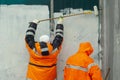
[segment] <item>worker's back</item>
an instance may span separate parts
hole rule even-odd
[[[102,80],[102,79],[101,75],[100,70],[97,64],[95,64],[93,59],[88,56],[93,52],[93,49],[91,45],[89,44],[91,43],[86,42],[81,44],[80,43],[80,47],[78,51],[78,52],[71,56],[70,56],[66,62],[66,65],[64,71],[64,80]]]

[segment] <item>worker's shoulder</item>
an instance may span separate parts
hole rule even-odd
[[[85,61],[89,62],[90,63],[94,62],[94,59],[89,56],[86,55],[85,57]]]

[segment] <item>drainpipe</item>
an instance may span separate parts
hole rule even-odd
[[[104,30],[105,27],[104,22],[104,11],[103,13],[104,9],[104,3],[103,5],[104,1],[103,3],[104,0],[99,0],[99,21],[100,27],[99,25],[100,29],[100,40],[98,41],[98,45],[100,45],[100,48],[101,50],[99,54],[100,62],[100,67],[102,71],[103,77],[105,77],[106,70],[105,67],[106,65],[103,64],[107,62],[105,58],[106,58],[105,47],[104,42],[105,44],[104,39],[105,35]]]
[[[103,79],[109,80],[106,78],[106,76],[109,70],[108,67],[108,48],[107,44],[108,36],[108,32],[107,28],[108,30],[107,25],[107,11],[106,4],[107,4],[105,0],[99,0],[100,10],[101,8],[100,12],[101,16],[100,16],[101,30],[101,41],[102,55],[102,71]]]
[[[50,40],[51,44],[54,38],[54,32],[55,24],[54,20],[50,20]],[[54,0],[50,0],[50,18],[54,18]]]

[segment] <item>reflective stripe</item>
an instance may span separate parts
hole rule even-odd
[[[33,29],[35,28],[29,27],[28,30],[33,30],[35,32],[37,30]]]
[[[56,36],[58,35],[62,37],[63,37],[63,34],[59,33],[57,33]]]
[[[42,48],[41,51],[43,52],[48,51],[48,50],[47,46],[46,48]]]
[[[96,63],[92,63],[88,65],[88,70],[92,67],[98,65]]]
[[[34,37],[34,33],[32,32],[26,32],[26,35],[33,35]]]
[[[71,68],[79,70],[86,72],[89,70],[86,68],[84,68],[80,66],[68,65],[67,63],[66,67],[69,68]]]
[[[57,29],[56,32],[63,32],[63,30],[59,29]]]
[[[59,49],[55,48],[52,52],[53,53]]]

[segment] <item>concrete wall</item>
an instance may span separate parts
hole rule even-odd
[[[115,0],[114,4],[115,3],[114,7],[115,5],[114,10],[114,50],[113,63],[113,80],[119,80],[120,78],[119,73],[120,75],[120,60],[119,62],[120,56],[120,7],[119,3],[120,5],[120,0]]]
[[[21,6],[13,5],[9,6],[3,5],[5,6],[0,6],[0,40],[0,59],[0,80],[25,80],[26,73],[27,67],[29,56],[27,51],[25,47],[25,44],[24,39],[25,33],[28,27],[28,22],[29,22],[35,19],[42,19],[50,17],[48,16],[49,12],[48,11],[48,7],[46,6],[27,6],[23,5]],[[41,30],[42,28],[42,31],[37,31],[37,33],[35,39],[38,40],[39,36],[46,33],[48,34],[49,32],[49,24],[48,22],[44,22],[39,25],[38,30]]]
[[[103,20],[102,18],[103,22],[104,36],[104,58],[103,62],[104,60],[103,64],[104,76],[106,75],[107,71],[107,70],[110,66],[110,73],[108,77],[109,77],[108,80],[119,80],[120,78],[119,76],[120,72],[119,67],[120,69],[120,61],[119,63],[120,55],[120,48],[119,50],[120,46],[120,24],[119,26],[120,22],[120,17],[119,19],[120,15],[119,16],[120,12],[120,1],[118,0],[104,0],[103,3],[103,9],[102,7],[103,13]]]
[[[103,5],[102,9],[103,13],[102,16],[103,14],[103,20],[102,18],[103,22],[103,26],[102,26],[104,33],[104,42],[103,46],[104,44],[103,50],[104,48],[103,59],[103,73],[104,79],[108,71],[109,66],[111,70],[111,72],[110,74],[112,75],[112,70],[113,66],[112,68],[113,62],[113,38],[114,40],[113,35],[113,22],[111,21],[114,21],[114,16],[111,15],[115,15],[114,14],[112,9],[114,8],[113,3],[114,5],[114,1],[111,0],[111,2],[109,1],[103,1]],[[110,65],[109,63],[110,61]]]
[[[45,19],[49,17],[49,13],[48,8],[47,6],[37,6],[13,5],[7,6],[9,5],[1,5],[0,8],[0,46],[0,80],[9,80],[25,80],[26,73],[29,56],[25,46],[24,38],[25,32],[28,26],[28,22],[32,21],[34,19]],[[90,41],[92,44],[94,48],[94,52],[92,56],[90,57],[93,57],[97,63],[99,62],[98,57],[98,17],[93,14],[89,15],[82,15],[73,17],[65,18],[64,21],[65,31],[64,36],[65,36],[62,50],[59,56],[58,57],[58,62],[57,67],[58,65],[57,73],[58,71],[57,80],[63,80],[63,71],[65,63],[67,58],[78,50],[79,44],[80,42],[85,41]],[[38,41],[39,36],[43,34],[49,34],[49,25],[48,20],[47,22],[43,22],[38,25],[39,26],[36,34],[35,39],[36,40]],[[61,15],[62,14],[56,13],[55,16]]]

